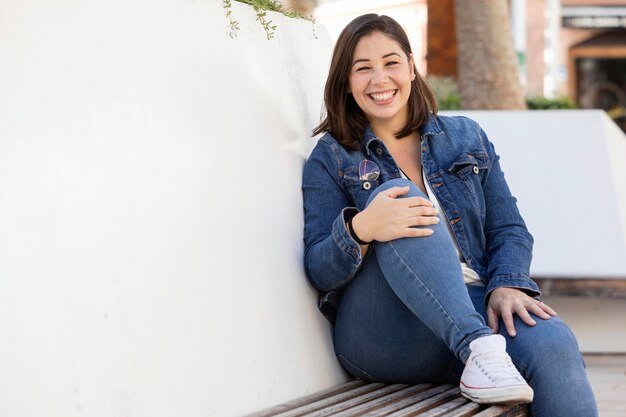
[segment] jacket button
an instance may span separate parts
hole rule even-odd
[[[384,153],[383,152],[381,148],[377,148],[376,151],[375,151],[378,156],[380,156]]]
[[[475,174],[479,174],[479,168],[476,166],[474,166],[473,169],[473,171]]]
[[[364,182],[362,186],[363,186],[363,189],[368,190],[371,188],[371,183],[369,182]]]

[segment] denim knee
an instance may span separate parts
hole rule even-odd
[[[369,205],[371,202],[380,192],[385,191],[393,187],[405,187],[407,186],[411,188],[408,193],[399,197],[399,198],[412,197],[419,197],[428,198],[428,196],[417,187],[414,183],[407,179],[401,178],[396,178],[398,179],[393,179],[382,184],[375,189],[369,197],[366,205]]]
[[[557,316],[545,321],[537,318],[537,326],[525,329],[523,338],[527,340],[520,347],[528,354],[514,354],[523,368],[527,369],[531,377],[536,372],[547,373],[552,368],[557,375],[566,371],[570,368],[579,369],[584,368],[584,362],[575,337],[569,327]],[[515,351],[517,343],[522,342],[522,338],[515,338],[510,341],[512,350]],[[519,327],[523,328],[524,324],[520,323]]]
[[[534,346],[539,349],[540,353],[547,355],[552,354],[553,359],[557,358],[563,360],[564,362],[575,361],[577,365],[583,362],[578,343],[571,329],[559,318],[551,318],[554,329],[551,337],[544,337],[544,339]]]
[[[567,325],[556,316],[546,321],[537,320],[537,328],[529,328],[527,332],[529,336],[524,344],[518,348],[523,348],[523,353],[512,344],[511,355],[514,359],[522,363],[522,370],[531,386],[535,391],[535,399],[531,405],[532,415],[538,417],[560,415],[576,417],[597,417],[597,409],[594,396],[586,376],[584,362],[575,337]]]

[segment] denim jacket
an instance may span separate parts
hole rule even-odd
[[[499,164],[499,158],[483,130],[476,122],[465,117],[430,116],[430,120],[421,128],[421,158],[425,177],[438,200],[455,236],[462,254],[469,267],[475,271],[487,287],[485,302],[492,290],[500,287],[517,287],[534,297],[539,295],[539,288],[529,277],[533,240],[519,212]],[[303,174],[305,271],[312,284],[323,293],[320,299],[320,309],[331,320],[340,289],[350,282],[359,271],[364,261],[359,245],[352,239],[345,227],[345,222],[352,216],[365,208],[369,196],[381,183],[401,176],[400,170],[383,143],[367,127],[359,151],[348,151],[327,133],[318,142],[305,165]],[[381,170],[377,180],[359,180],[358,164],[365,159],[375,162]]]

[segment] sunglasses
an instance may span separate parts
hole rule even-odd
[[[364,180],[373,181],[378,179],[380,174],[380,169],[377,164],[369,160],[365,159],[359,163],[359,179]]]

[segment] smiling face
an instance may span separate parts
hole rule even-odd
[[[407,123],[408,101],[411,91],[411,83],[415,78],[413,58],[405,53],[397,42],[380,32],[374,32],[361,38],[357,44],[354,52],[349,77],[349,91],[358,105],[372,125],[385,125],[388,129],[399,130]]]

